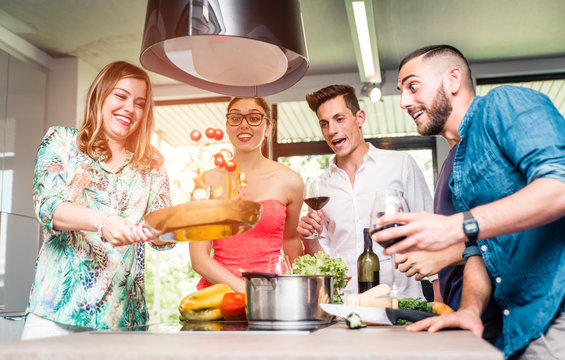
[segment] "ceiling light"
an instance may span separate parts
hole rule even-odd
[[[255,0],[148,0],[145,27],[140,62],[147,69],[199,88],[218,93],[233,96],[251,97],[271,95],[289,88],[301,79],[308,69],[308,61],[300,9],[298,0],[273,1]]]
[[[373,83],[367,83],[365,84],[364,84],[361,90],[361,95],[366,96],[368,96],[371,102],[374,103],[378,102],[382,97],[382,92],[379,84]]]
[[[370,0],[345,0],[346,8],[352,36],[354,40],[354,48],[358,64],[360,78],[362,82],[382,83],[377,44],[372,1]]]

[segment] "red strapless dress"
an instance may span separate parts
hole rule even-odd
[[[286,206],[277,200],[264,200],[259,202],[262,206],[261,216],[255,227],[244,233],[230,237],[213,241],[212,246],[214,250],[213,259],[237,276],[243,278],[239,269],[244,269],[250,272],[266,272],[268,264],[268,256],[274,254],[280,254],[282,246],[284,228],[286,217]],[[197,290],[213,285],[205,279],[203,277],[197,285]]]

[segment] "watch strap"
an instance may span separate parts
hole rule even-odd
[[[471,212],[469,211],[465,211],[463,214],[464,218],[464,221],[469,220],[474,220],[474,218]]]

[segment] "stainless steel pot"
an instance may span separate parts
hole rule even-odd
[[[320,308],[319,304],[332,302],[333,286],[332,275],[279,275],[267,273],[254,273],[244,272],[243,275],[246,279],[247,309],[247,318],[249,322],[264,321],[319,321],[330,322],[332,317]]]

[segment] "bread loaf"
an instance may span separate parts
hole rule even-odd
[[[351,294],[346,297],[345,301],[345,305],[357,306],[378,307],[391,307],[391,300],[389,296],[391,289],[387,284],[381,284],[360,294]]]

